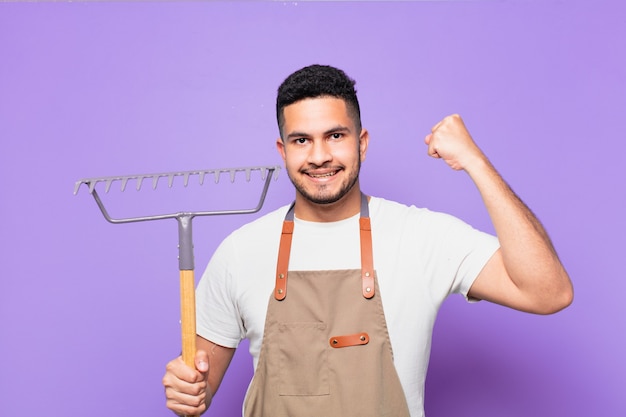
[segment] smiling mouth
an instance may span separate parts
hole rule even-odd
[[[306,172],[305,171],[306,175],[310,176],[310,177],[318,179],[319,178],[326,178],[331,177],[335,175],[340,171],[338,170],[335,170],[331,171],[322,173]]]

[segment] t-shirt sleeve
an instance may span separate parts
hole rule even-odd
[[[235,349],[243,338],[243,328],[235,300],[232,276],[236,262],[232,262],[234,251],[232,241],[226,238],[220,245],[214,254],[201,278],[196,291],[196,300],[197,334],[202,337],[219,345]]]
[[[476,229],[459,219],[452,216],[444,215],[447,219],[447,226],[444,235],[444,244],[448,249],[446,253],[447,258],[455,261],[450,265],[454,268],[453,272],[453,280],[451,289],[451,293],[458,293],[464,296],[468,301],[478,301],[468,297],[468,293],[472,285],[486,264],[500,246],[498,239],[494,236]]]

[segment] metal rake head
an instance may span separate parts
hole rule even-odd
[[[106,220],[112,223],[123,223],[171,218],[191,217],[224,214],[244,214],[258,212],[263,204],[272,177],[276,178],[281,166],[256,166],[252,167],[227,168],[169,172],[90,178],[81,179],[75,183],[74,194],[77,194],[82,184],[85,184],[97,203]],[[129,182],[135,182],[135,190],[140,190],[145,181],[149,181],[153,189],[157,188],[162,179],[166,179],[168,188],[173,187],[175,177],[182,177],[184,187],[188,186],[191,177],[198,177],[198,185],[203,185],[207,176],[212,177],[215,184],[219,183],[222,176],[227,175],[230,182],[234,182],[240,173],[244,175],[247,182],[251,180],[252,172],[259,171],[264,182],[264,186],[258,203],[255,207],[233,210],[186,212],[147,216],[124,218],[112,218],[108,213],[96,190],[97,184],[104,183],[105,193],[108,193],[114,183],[119,182],[121,186],[121,191],[125,191]]]
[[[261,171],[261,179],[265,180],[267,175],[271,175],[275,172],[276,177],[280,166],[260,166],[256,167],[226,168],[189,171],[181,171],[147,174],[141,174],[81,179],[75,183],[74,192],[76,196],[81,185],[86,184],[89,189],[89,193],[93,193],[98,183],[105,183],[105,193],[108,193],[113,183],[117,181],[121,182],[121,191],[125,191],[129,181],[136,180],[136,190],[140,190],[145,179],[151,180],[152,188],[156,189],[161,178],[167,178],[168,187],[171,188],[175,177],[183,177],[183,182],[184,186],[188,185],[190,177],[197,176],[200,185],[204,185],[206,175],[213,176],[215,184],[219,183],[222,174],[228,174],[231,182],[235,181],[237,172],[244,172],[246,177],[246,181],[250,181],[252,171]]]

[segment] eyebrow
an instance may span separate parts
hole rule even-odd
[[[338,125],[324,132],[324,136],[327,136],[334,133],[349,133],[350,129],[347,127],[340,125]],[[311,135],[307,133],[303,132],[299,132],[295,131],[297,132],[292,132],[286,136],[290,139],[293,138],[306,137],[310,137]]]

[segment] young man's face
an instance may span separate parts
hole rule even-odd
[[[308,201],[318,204],[331,204],[338,201],[350,191],[357,182],[361,161],[365,159],[368,141],[367,131],[363,128],[359,134],[353,121],[349,116],[345,102],[341,99],[329,97],[302,100],[287,106],[283,109],[284,121],[282,131],[284,140],[277,139],[277,148],[284,161],[287,172],[298,193]]]

